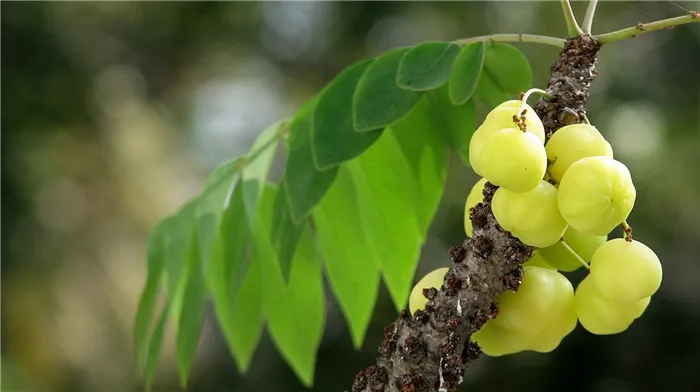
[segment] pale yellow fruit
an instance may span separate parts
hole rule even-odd
[[[423,294],[423,289],[429,288],[433,288],[440,290],[444,281],[444,277],[449,270],[450,269],[446,267],[437,269],[425,275],[414,287],[410,295],[409,302],[409,308],[412,315],[418,310],[423,310],[428,300]]]
[[[596,236],[602,236],[606,235],[627,218],[633,208],[636,197],[636,190],[633,184],[630,172],[625,165],[609,157],[595,156],[581,159],[570,166],[559,183],[558,206],[563,217],[573,228],[585,234]]]
[[[533,251],[533,255],[527,262],[523,263],[523,267],[533,266],[545,268],[550,269],[557,269],[551,265],[545,261],[545,260],[540,253],[538,248],[538,250]]]
[[[520,193],[511,191],[503,187],[499,188],[495,193],[492,202],[492,210],[497,221],[502,228],[510,232],[525,244],[541,248],[547,247],[559,241],[567,228],[567,223],[559,212],[557,204],[557,189],[550,183],[540,180],[538,185],[530,191]]]
[[[636,319],[642,315],[650,302],[650,296],[635,302],[627,303],[612,301],[608,299],[599,292],[588,275],[579,285],[576,290],[575,297],[575,308],[577,316],[580,322],[585,329],[594,334],[601,335],[607,335],[620,333],[626,330],[632,323]]]
[[[481,155],[484,144],[487,140],[497,132],[503,129],[518,127],[513,120],[513,115],[518,111],[521,101],[517,100],[513,100],[504,102],[489,113],[483,123],[473,134],[470,141],[469,154],[469,158],[470,164],[475,172],[483,177],[483,167]],[[543,124],[532,108],[526,104],[525,109],[527,110],[526,117],[527,132],[535,135],[544,145],[545,136]]]
[[[554,180],[559,182],[566,171],[573,163],[583,158],[593,156],[602,156],[613,157],[613,151],[610,145],[595,127],[587,124],[575,124],[562,127],[554,133],[547,143],[546,148],[548,161],[553,162],[549,165],[548,170]]]
[[[546,170],[546,152],[540,140],[530,132],[523,132],[516,128],[509,128],[498,131],[485,141],[481,153],[481,168],[482,176],[495,185],[502,187],[514,192],[526,192],[535,188],[543,178]]]
[[[464,226],[467,237],[472,237],[472,225],[470,217],[470,209],[477,205],[479,203],[483,201],[483,190],[487,180],[482,177],[472,188],[466,200],[464,214]]]
[[[576,270],[583,266],[576,256],[577,255],[586,262],[590,263],[591,258],[595,250],[607,240],[607,236],[590,236],[577,231],[569,226],[563,236],[563,241],[559,241],[553,245],[545,248],[539,249],[543,259],[549,264],[560,271],[571,272]]]
[[[622,302],[635,302],[652,295],[659,289],[662,279],[662,267],[659,259],[652,249],[635,240],[628,242],[621,238],[617,238],[609,241],[599,247],[594,254],[591,261],[590,278],[600,293],[610,300]]]

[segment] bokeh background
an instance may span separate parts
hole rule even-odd
[[[217,164],[245,152],[264,126],[292,114],[301,103],[350,63],[388,49],[434,39],[453,39],[492,33],[534,33],[563,36],[565,29],[558,2],[203,2],[171,3],[104,2],[76,3],[2,2],[2,390],[9,392],[117,392],[142,390],[134,369],[132,329],[137,300],[145,280],[145,241],[153,224],[200,190],[205,177]],[[689,25],[609,45],[600,52],[599,75],[592,88],[588,115],[614,146],[616,156],[630,167],[639,193],[630,221],[636,237],[656,250],[664,265],[664,283],[643,317],[622,334],[597,338],[578,327],[553,354],[524,353],[497,359],[483,358],[469,369],[463,391],[700,391],[700,45],[700,25]],[[207,318],[189,391],[305,391],[265,336],[247,376],[238,375],[213,319]],[[396,317],[386,290],[382,290],[363,350],[354,350],[341,314],[330,294],[326,329],[319,355],[314,391],[341,391],[349,387],[356,372],[372,363],[384,327]],[[448,185],[419,266],[418,276],[447,263],[447,248],[463,241],[462,212],[464,200],[476,177],[452,156]],[[593,30],[603,32],[684,13],[681,8],[700,10],[699,2],[601,2]],[[535,85],[543,87],[557,48],[518,44],[531,60]],[[165,346],[156,382],[156,391],[178,391],[171,334]],[[585,3],[574,3],[575,10],[582,17]]]

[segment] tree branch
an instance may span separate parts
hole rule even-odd
[[[639,35],[662,29],[671,29],[677,26],[690,23],[696,23],[700,22],[700,15],[695,11],[691,11],[689,15],[661,20],[644,24],[639,22],[636,26],[608,33],[595,36],[601,46],[607,44],[617,41],[629,38],[633,38]]]
[[[376,365],[358,373],[351,388],[351,392],[420,392],[453,391],[462,383],[466,367],[481,354],[480,346],[470,341],[471,335],[478,330],[491,318],[497,316],[498,310],[494,300],[497,296],[509,290],[517,290],[522,280],[522,264],[532,256],[533,248],[525,245],[498,225],[491,210],[491,200],[497,187],[487,182],[484,191],[484,201],[473,208],[470,214],[474,237],[449,250],[453,263],[440,290],[425,290],[428,301],[424,311],[417,311],[412,318],[406,309],[385,331],[385,338],[380,346]],[[560,127],[584,117],[590,84],[597,74],[595,66],[599,45],[589,35],[570,39],[552,66],[547,91],[554,99],[539,101],[534,108],[542,119],[548,136]]]
[[[585,34],[591,34],[592,30],[592,25],[597,6],[598,0],[590,0],[588,7],[584,16],[583,24],[582,29]]]
[[[483,41],[490,42],[510,42],[533,43],[555,46],[561,48],[565,47],[566,39],[547,36],[528,34],[493,34],[491,35],[480,36],[457,40],[456,42],[462,46],[475,42]]]
[[[577,22],[570,3],[569,0],[561,0],[560,3],[561,3],[567,27],[567,31],[570,37],[573,37],[584,34],[583,33]]]

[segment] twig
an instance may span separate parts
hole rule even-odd
[[[645,23],[640,23],[633,27],[595,36],[601,46],[603,45],[629,38],[633,38],[639,35],[662,29],[671,29],[677,26],[690,23],[696,23],[700,22],[700,17],[697,11],[691,11],[689,15],[661,20],[644,24]]]
[[[598,0],[590,0],[584,17],[582,29],[585,34],[592,34],[592,25],[597,6]]]
[[[513,42],[532,43],[549,45],[563,48],[566,42],[565,39],[547,36],[528,34],[493,34],[491,35],[487,35],[462,39],[455,41],[461,45],[466,45],[475,42],[483,41],[490,42]]]
[[[569,1],[567,0],[561,0],[560,3],[561,3],[567,27],[567,31],[570,37],[573,37],[584,34],[583,33],[577,22]]]

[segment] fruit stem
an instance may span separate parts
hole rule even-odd
[[[462,39],[460,39],[455,42],[463,46],[476,42],[484,41],[492,43],[495,42],[510,42],[533,43],[548,45],[562,48],[565,46],[566,40],[565,39],[547,36],[528,34],[494,34],[490,35],[486,35]]]
[[[524,132],[528,131],[527,130],[525,119],[526,112],[525,107],[527,100],[533,93],[537,93],[543,96],[548,99],[552,99],[552,96],[544,90],[536,88],[532,88],[520,96],[521,104],[517,112],[513,117],[514,123]]]
[[[592,29],[592,25],[598,1],[596,0],[590,0],[586,12],[584,16],[583,24],[582,28],[584,33],[591,34]]]
[[[587,114],[582,114],[584,121],[587,125],[591,125],[591,123],[587,116],[585,115]]]
[[[567,27],[567,30],[570,37],[573,37],[581,35],[584,33],[579,26],[577,22],[570,3],[568,0],[561,0],[560,3],[561,3]]]
[[[581,264],[587,269],[590,270],[590,266],[589,265],[585,260],[581,258],[581,256],[576,253],[567,243],[562,240],[561,243],[568,252]]]
[[[690,11],[689,15],[666,19],[648,23],[639,23],[635,26],[620,30],[595,36],[599,44],[603,45],[629,38],[633,38],[638,35],[657,30],[664,29],[668,30],[683,24],[700,22],[700,14],[695,11]]]
[[[623,231],[625,235],[624,239],[628,242],[632,242],[633,239],[632,234],[632,229],[630,225],[624,220],[621,226]]]

